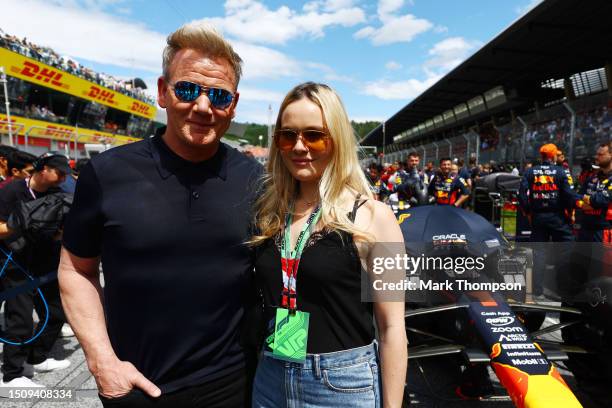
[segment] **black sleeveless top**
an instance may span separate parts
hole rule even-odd
[[[310,313],[310,319],[307,352],[316,354],[334,352],[367,345],[373,341],[375,335],[372,303],[361,303],[361,266],[357,250],[352,235],[342,231],[328,231],[324,230],[312,234],[306,244],[300,262],[297,278],[297,309]],[[275,238],[266,241],[256,249],[255,274],[256,283],[263,296],[266,325],[275,318],[276,309],[280,304],[282,289],[280,246],[281,237],[278,233]],[[356,202],[353,211],[349,216],[353,222],[357,208],[363,203]]]

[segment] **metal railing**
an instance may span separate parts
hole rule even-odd
[[[512,121],[503,124],[486,123],[464,133],[434,142],[425,142],[387,154],[378,162],[389,163],[403,160],[412,151],[419,152],[422,164],[431,161],[438,162],[440,158],[462,159],[467,163],[471,157],[479,163],[515,164],[521,169],[527,161],[535,161],[539,159],[539,148],[545,143],[554,143],[565,155],[571,165],[577,165],[583,158],[592,157],[600,143],[612,141],[612,109],[607,108],[608,96],[605,92],[537,110],[529,114],[515,117]]]
[[[84,138],[93,138],[88,134],[80,134],[78,130],[56,129],[39,126],[31,126],[26,129],[23,124],[16,123],[12,123],[10,127],[10,132],[12,135],[12,145],[26,152],[30,152],[32,149],[31,139],[35,138],[44,139],[55,141],[57,145],[62,144],[65,151],[66,156],[76,159],[85,155],[83,154],[79,155],[78,147]],[[11,143],[5,143],[9,137],[9,125],[8,121],[0,120],[0,143],[11,145]],[[97,138],[93,143],[96,144],[103,144],[107,149],[118,144],[116,138],[106,136]],[[19,136],[23,136],[23,144],[19,145]],[[59,149],[49,149],[53,151]]]

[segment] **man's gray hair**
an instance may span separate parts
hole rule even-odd
[[[234,71],[235,77],[235,85],[237,88],[242,72],[242,60],[232,47],[215,28],[208,24],[195,22],[183,25],[178,29],[167,37],[167,45],[163,52],[163,60],[162,65],[164,78],[169,81],[170,77],[169,69],[173,59],[177,52],[182,49],[193,49],[201,52],[210,57],[227,59]]]

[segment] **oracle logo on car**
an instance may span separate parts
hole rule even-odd
[[[515,321],[514,317],[506,316],[500,316],[502,317],[489,318],[485,319],[486,323],[490,324],[497,327],[506,326],[511,324]]]
[[[440,240],[465,240],[466,238],[465,234],[458,234],[452,233],[454,234],[438,235],[434,235],[431,239],[435,241]]]

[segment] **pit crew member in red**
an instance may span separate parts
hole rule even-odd
[[[586,183],[582,187],[580,193],[582,198],[578,202],[578,206],[582,212],[581,223],[578,235],[578,241],[585,242],[597,242],[612,243],[612,142],[601,144],[597,152],[595,162],[601,168],[596,174],[587,179]]]
[[[467,182],[462,177],[451,175],[451,169],[452,163],[450,158],[442,158],[440,161],[440,172],[434,176],[433,180],[429,185],[428,190],[429,194],[433,195],[438,205],[453,205],[459,208],[469,197],[469,191]]]

